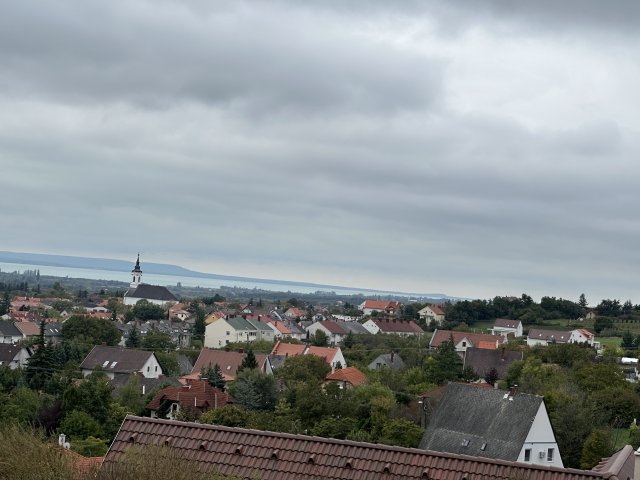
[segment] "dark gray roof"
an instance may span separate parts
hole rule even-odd
[[[133,373],[141,370],[146,362],[154,354],[151,352],[120,347],[102,346],[95,346],[83,361],[79,368],[93,370],[99,366],[106,372],[121,373]]]
[[[420,444],[420,448],[447,453],[460,454],[512,461],[516,461],[536,415],[543,400],[541,396],[517,393],[510,398],[507,391],[467,384],[451,383],[446,386],[444,395],[431,419]]]
[[[193,366],[189,359],[186,355],[182,354],[177,356],[177,360],[181,376],[182,375],[190,374],[193,369]]]
[[[136,288],[130,288],[126,291],[125,296],[131,298],[135,298],[166,301],[177,301],[177,299],[166,287],[146,284],[141,284]]]
[[[405,369],[405,364],[401,357],[397,354],[394,354],[392,362],[391,352],[387,354],[381,354],[368,365],[368,369],[375,369],[379,368],[378,365],[384,366],[395,369]]]
[[[22,334],[18,328],[14,324],[12,321],[2,320],[0,323],[0,333],[4,336],[12,336],[22,337]]]
[[[62,336],[62,324],[54,322],[50,322],[52,323],[46,323],[45,326],[45,337],[58,337]]]
[[[356,322],[335,321],[338,325],[348,332],[352,332],[354,334],[367,334],[371,333],[361,324]]]
[[[491,350],[472,347],[468,347],[465,353],[464,362],[465,367],[470,366],[478,376],[483,377],[494,367],[498,373],[498,379],[504,378],[510,365],[515,361],[523,359],[523,352],[509,351],[504,348]]]
[[[8,344],[4,343],[0,343],[0,363],[5,362],[9,362],[13,361],[18,354],[24,347],[16,345]]]
[[[137,375],[138,382],[140,387],[140,393],[142,396],[142,388],[144,385],[144,395],[147,395],[152,392],[166,386],[179,386],[181,385],[177,378],[161,376],[158,378],[146,378],[141,375]],[[108,382],[113,388],[112,395],[114,398],[118,398],[120,394],[120,389],[129,382],[132,374],[116,374],[113,379]]]

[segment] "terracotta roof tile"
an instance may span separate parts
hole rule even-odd
[[[225,380],[234,380],[239,366],[240,366],[246,354],[243,352],[209,349],[211,348],[203,348],[200,353],[192,370],[191,375],[186,376],[189,378],[199,378],[199,374],[203,367],[213,366],[217,363],[220,367]],[[259,366],[263,369],[268,355],[256,353],[255,356]]]
[[[146,407],[150,410],[158,410],[164,401],[177,402],[182,409],[188,409],[200,413],[213,409],[222,407],[232,401],[229,395],[211,386],[205,380],[190,380],[187,385],[176,387],[168,387],[159,391]]]
[[[325,380],[332,381],[347,382],[354,386],[360,385],[366,382],[367,378],[365,374],[358,369],[354,367],[346,367],[348,368],[339,369],[332,373],[326,374]]]
[[[428,478],[441,480],[480,479],[493,479],[526,478],[530,480],[584,480],[596,478],[610,478],[611,472],[606,473],[529,465],[520,463],[382,445],[281,433],[128,416],[123,423],[105,458],[105,465],[122,459],[127,449],[135,445],[139,446],[163,444],[167,440],[183,456],[205,471],[215,471],[223,475],[234,475],[244,478],[258,478],[265,480],[332,479],[338,480],[395,479],[423,479]]]
[[[392,319],[385,319],[383,320],[374,320],[374,322],[380,329],[380,331],[384,333],[389,332],[416,333],[425,333],[414,321],[410,320],[409,321]]]
[[[430,343],[430,348],[435,348],[447,341],[452,337],[455,344],[457,344],[466,338],[474,346],[478,347],[481,342],[485,342],[485,349],[492,343],[492,348],[496,348],[504,342],[504,337],[499,335],[495,335],[476,333],[445,330],[436,329]]]

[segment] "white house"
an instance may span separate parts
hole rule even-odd
[[[302,355],[313,355],[323,358],[327,364],[334,368],[347,368],[347,363],[341,351],[340,347],[323,347],[309,346],[302,344],[292,344],[278,341],[273,348],[270,356],[280,357],[285,359],[291,356]]]
[[[0,367],[8,366],[10,369],[23,368],[27,366],[27,362],[31,355],[27,349],[21,346],[4,343],[0,343]]]
[[[478,333],[444,330],[436,329],[430,341],[429,346],[431,350],[437,348],[443,343],[452,339],[457,352],[462,354],[471,347],[494,350],[498,348],[507,341],[506,337]]]
[[[253,342],[261,340],[273,341],[275,337],[275,332],[266,321],[247,319],[240,317],[232,317],[228,318],[218,318],[207,325],[205,329],[205,341],[204,346],[210,348],[220,348],[230,343],[241,342]]]
[[[384,313],[390,315],[394,315],[399,312],[402,306],[399,302],[393,301],[385,301],[369,300],[365,300],[358,306],[359,310],[363,312],[364,315],[370,315],[375,312]]]
[[[101,371],[107,375],[110,379],[114,379],[115,375],[124,374],[129,375],[137,372],[146,378],[157,378],[163,374],[162,369],[158,361],[153,352],[118,347],[104,346],[95,346],[83,361],[80,366],[84,378],[95,371]]]
[[[523,334],[523,328],[521,320],[501,319],[496,319],[493,326],[492,331],[492,335],[498,335],[507,336],[508,334],[512,334],[516,337],[521,337]]]
[[[15,344],[23,339],[23,335],[21,331],[15,326],[14,322],[7,320],[0,320],[0,343],[11,344]]]
[[[445,319],[445,314],[443,310],[439,306],[435,305],[428,305],[418,311],[419,318],[425,322],[427,326],[434,324],[440,326],[444,323]]]
[[[420,448],[433,451],[455,454],[563,468],[563,464],[544,402],[541,396],[518,393],[514,390],[508,391],[480,387],[472,384],[450,383],[445,388],[444,394],[428,423]]]
[[[125,292],[123,300],[124,305],[134,305],[139,301],[143,299],[151,303],[164,307],[169,304],[177,302],[177,298],[165,287],[141,283],[142,272],[140,267],[139,254],[136,263],[132,272],[132,280],[129,289]]]
[[[527,338],[527,345],[532,346],[540,345],[545,346],[551,344],[574,343],[585,343],[595,348],[599,348],[600,343],[595,341],[594,334],[584,329],[577,329],[569,331],[561,330],[530,329]]]
[[[375,334],[379,333],[396,335],[404,337],[411,336],[421,336],[424,332],[413,320],[401,320],[393,318],[395,319],[369,319],[361,325],[370,333]]]

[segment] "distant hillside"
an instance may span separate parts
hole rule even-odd
[[[134,258],[130,261],[100,258],[12,252],[0,251],[0,262],[9,263],[89,269],[125,272],[130,272],[134,264]],[[199,272],[187,269],[176,265],[145,262],[143,264],[143,271],[152,274],[171,275],[198,278],[205,278],[249,282],[253,281],[262,283],[309,287],[321,289],[360,290],[373,293],[410,295],[435,299],[455,299],[443,294],[423,294],[404,292],[363,289],[349,287],[282,280],[266,279],[248,277],[230,276]]]

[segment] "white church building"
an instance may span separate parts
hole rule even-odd
[[[144,299],[151,303],[164,307],[171,302],[177,302],[178,300],[166,287],[146,284],[141,282],[142,272],[140,266],[139,253],[137,259],[134,269],[132,271],[132,280],[129,287],[125,293],[123,299],[124,305],[134,305],[140,300]]]

